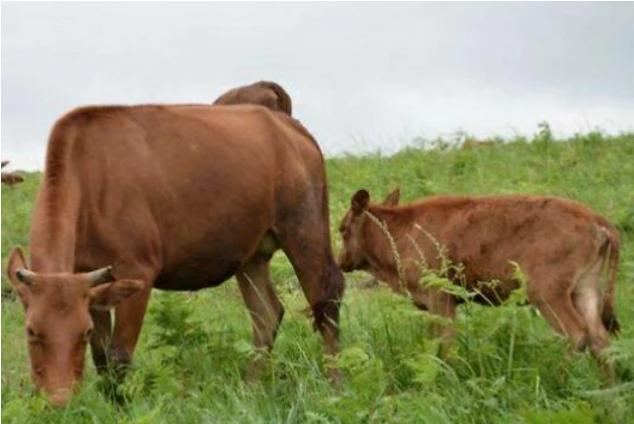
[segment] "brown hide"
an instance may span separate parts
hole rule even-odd
[[[291,99],[287,92],[277,83],[268,81],[260,81],[252,84],[232,89],[225,93],[215,100],[214,105],[256,104],[264,106],[272,110],[283,112],[292,116],[292,104]]]
[[[555,329],[568,336],[579,349],[588,346],[596,356],[607,344],[607,331],[615,331],[618,327],[613,311],[615,281],[619,250],[619,238],[615,227],[602,217],[576,202],[554,197],[512,195],[481,197],[434,197],[411,204],[396,207],[370,203],[369,194],[361,189],[352,199],[351,207],[339,227],[344,240],[339,259],[342,270],[366,269],[400,293],[409,292],[416,306],[452,318],[459,300],[441,291],[420,286],[419,282],[425,269],[439,271],[441,254],[453,264],[464,266],[464,271],[449,270],[448,277],[453,281],[479,293],[478,300],[494,305],[506,299],[519,283],[513,278],[516,262],[528,280],[528,298],[542,313]],[[448,339],[451,329],[446,327],[441,335]],[[481,282],[500,281],[494,288]],[[394,251],[393,245],[398,253],[400,268]]]
[[[338,353],[338,301],[343,291],[343,278],[332,257],[329,235],[327,190],[324,163],[320,149],[308,132],[289,116],[254,106],[219,107],[187,105],[175,106],[89,107],[75,110],[58,121],[50,136],[43,180],[33,214],[30,239],[30,272],[19,249],[13,251],[8,271],[11,281],[25,303],[27,324],[44,339],[63,344],[54,352],[66,352],[56,363],[40,359],[52,356],[52,344],[42,344],[38,355],[31,355],[32,369],[40,376],[34,382],[48,393],[55,404],[64,405],[75,384],[71,376],[80,377],[82,367],[75,356],[84,351],[69,349],[70,340],[94,327],[90,340],[97,370],[104,371],[108,362],[129,364],[136,345],[151,287],[169,290],[194,290],[217,285],[235,274],[253,321],[255,348],[271,348],[283,311],[270,282],[267,263],[275,249],[282,248],[291,260],[313,312],[315,324],[325,338],[327,354]],[[113,264],[112,279],[88,291],[82,273]],[[45,374],[58,375],[61,364],[78,364],[62,379],[49,384]],[[45,290],[65,280],[68,290]],[[116,306],[114,328],[110,328],[110,308]]]

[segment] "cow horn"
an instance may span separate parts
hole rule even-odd
[[[33,285],[34,283],[34,278],[36,274],[35,273],[31,271],[26,269],[21,268],[16,271],[16,275],[18,279],[19,280],[23,283],[29,285]]]
[[[101,284],[107,283],[113,280],[112,270],[112,266],[106,266],[108,267],[101,268],[92,272],[88,273],[88,280],[91,287],[97,286]]]

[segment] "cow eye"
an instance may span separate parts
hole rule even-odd
[[[27,327],[27,338],[30,344],[31,343],[41,343],[42,341],[42,336],[33,330],[31,327]]]

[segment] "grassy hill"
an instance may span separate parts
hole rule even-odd
[[[129,401],[118,407],[104,397],[90,361],[81,393],[66,410],[51,410],[42,399],[32,396],[21,307],[7,290],[6,276],[2,275],[2,419],[6,422],[87,422],[181,423],[204,422],[260,422],[565,423],[634,423],[634,181],[634,134],[612,137],[592,133],[556,142],[544,127],[530,143],[519,138],[512,143],[493,143],[471,149],[453,149],[440,143],[432,150],[409,148],[389,157],[375,155],[339,157],[327,160],[334,248],[338,251],[340,240],[335,230],[353,192],[366,187],[377,200],[395,186],[401,186],[403,202],[432,194],[532,193],[563,196],[584,202],[616,223],[623,237],[616,310],[623,329],[620,338],[614,341],[608,355],[618,361],[619,384],[609,389],[601,389],[598,369],[588,354],[568,354],[566,344],[531,307],[504,306],[495,309],[465,304],[459,313],[455,356],[447,363],[434,356],[435,343],[425,335],[432,318],[416,310],[407,300],[391,294],[386,288],[362,289],[357,283],[367,277],[361,273],[347,275],[348,286],[342,311],[342,354],[338,361],[346,376],[342,390],[331,389],[324,377],[321,340],[302,311],[306,304],[291,268],[281,252],[274,257],[272,269],[278,292],[288,310],[262,382],[247,386],[242,377],[253,353],[250,347],[250,321],[233,279],[220,287],[195,294],[154,292],[135,359],[134,369],[121,389]],[[28,174],[25,184],[2,188],[2,263],[13,245],[27,246],[30,213],[41,174]]]

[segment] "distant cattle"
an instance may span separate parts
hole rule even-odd
[[[234,275],[252,319],[254,349],[271,349],[284,312],[269,277],[269,259],[279,247],[290,259],[312,311],[316,328],[322,333],[328,356],[338,353],[338,316],[344,281],[332,255],[329,232],[328,199],[324,162],[319,146],[306,129],[288,115],[249,105],[231,107],[152,105],[127,107],[90,107],[77,109],[59,120],[50,134],[44,175],[32,217],[30,240],[30,268],[19,247],[13,250],[8,261],[8,276],[25,307],[26,331],[34,385],[46,392],[54,405],[65,405],[82,374],[86,344],[91,343],[93,360],[99,372],[130,363],[138,339],[151,289],[194,290],[219,285]],[[248,375],[256,376],[262,364],[256,359]],[[109,309],[116,307],[113,329]],[[332,379],[338,379],[337,370],[329,369]],[[211,313],[210,319],[224,319]]]
[[[479,148],[484,147],[491,146],[494,144],[490,141],[484,141],[473,139],[468,139],[461,145],[461,149],[466,150]]]
[[[252,84],[232,89],[225,93],[215,100],[214,105],[256,104],[263,106],[275,111],[283,112],[292,116],[292,104],[291,99],[287,92],[278,83],[267,81],[260,81]]]
[[[1,171],[1,183],[7,185],[11,186],[20,183],[24,181],[24,178],[18,173],[14,171],[13,172],[9,172]],[[1,161],[1,167],[3,168],[10,163],[8,161]]]
[[[606,377],[611,378],[612,368],[600,359],[600,353],[608,344],[608,333],[618,331],[618,324],[613,310],[616,276],[619,254],[619,236],[614,226],[604,218],[578,203],[554,197],[512,195],[483,197],[434,197],[403,206],[371,204],[369,192],[360,189],[352,198],[350,208],[339,226],[344,245],[337,261],[345,272],[360,269],[369,271],[400,293],[408,293],[417,307],[452,319],[460,299],[438,288],[419,284],[426,272],[440,270],[443,262],[457,265],[446,269],[446,277],[476,294],[475,300],[488,304],[500,304],[519,284],[518,271],[526,276],[528,299],[557,331],[567,336],[579,350],[588,347],[599,360]],[[453,334],[452,326],[437,326],[433,328],[443,341],[445,350]]]

